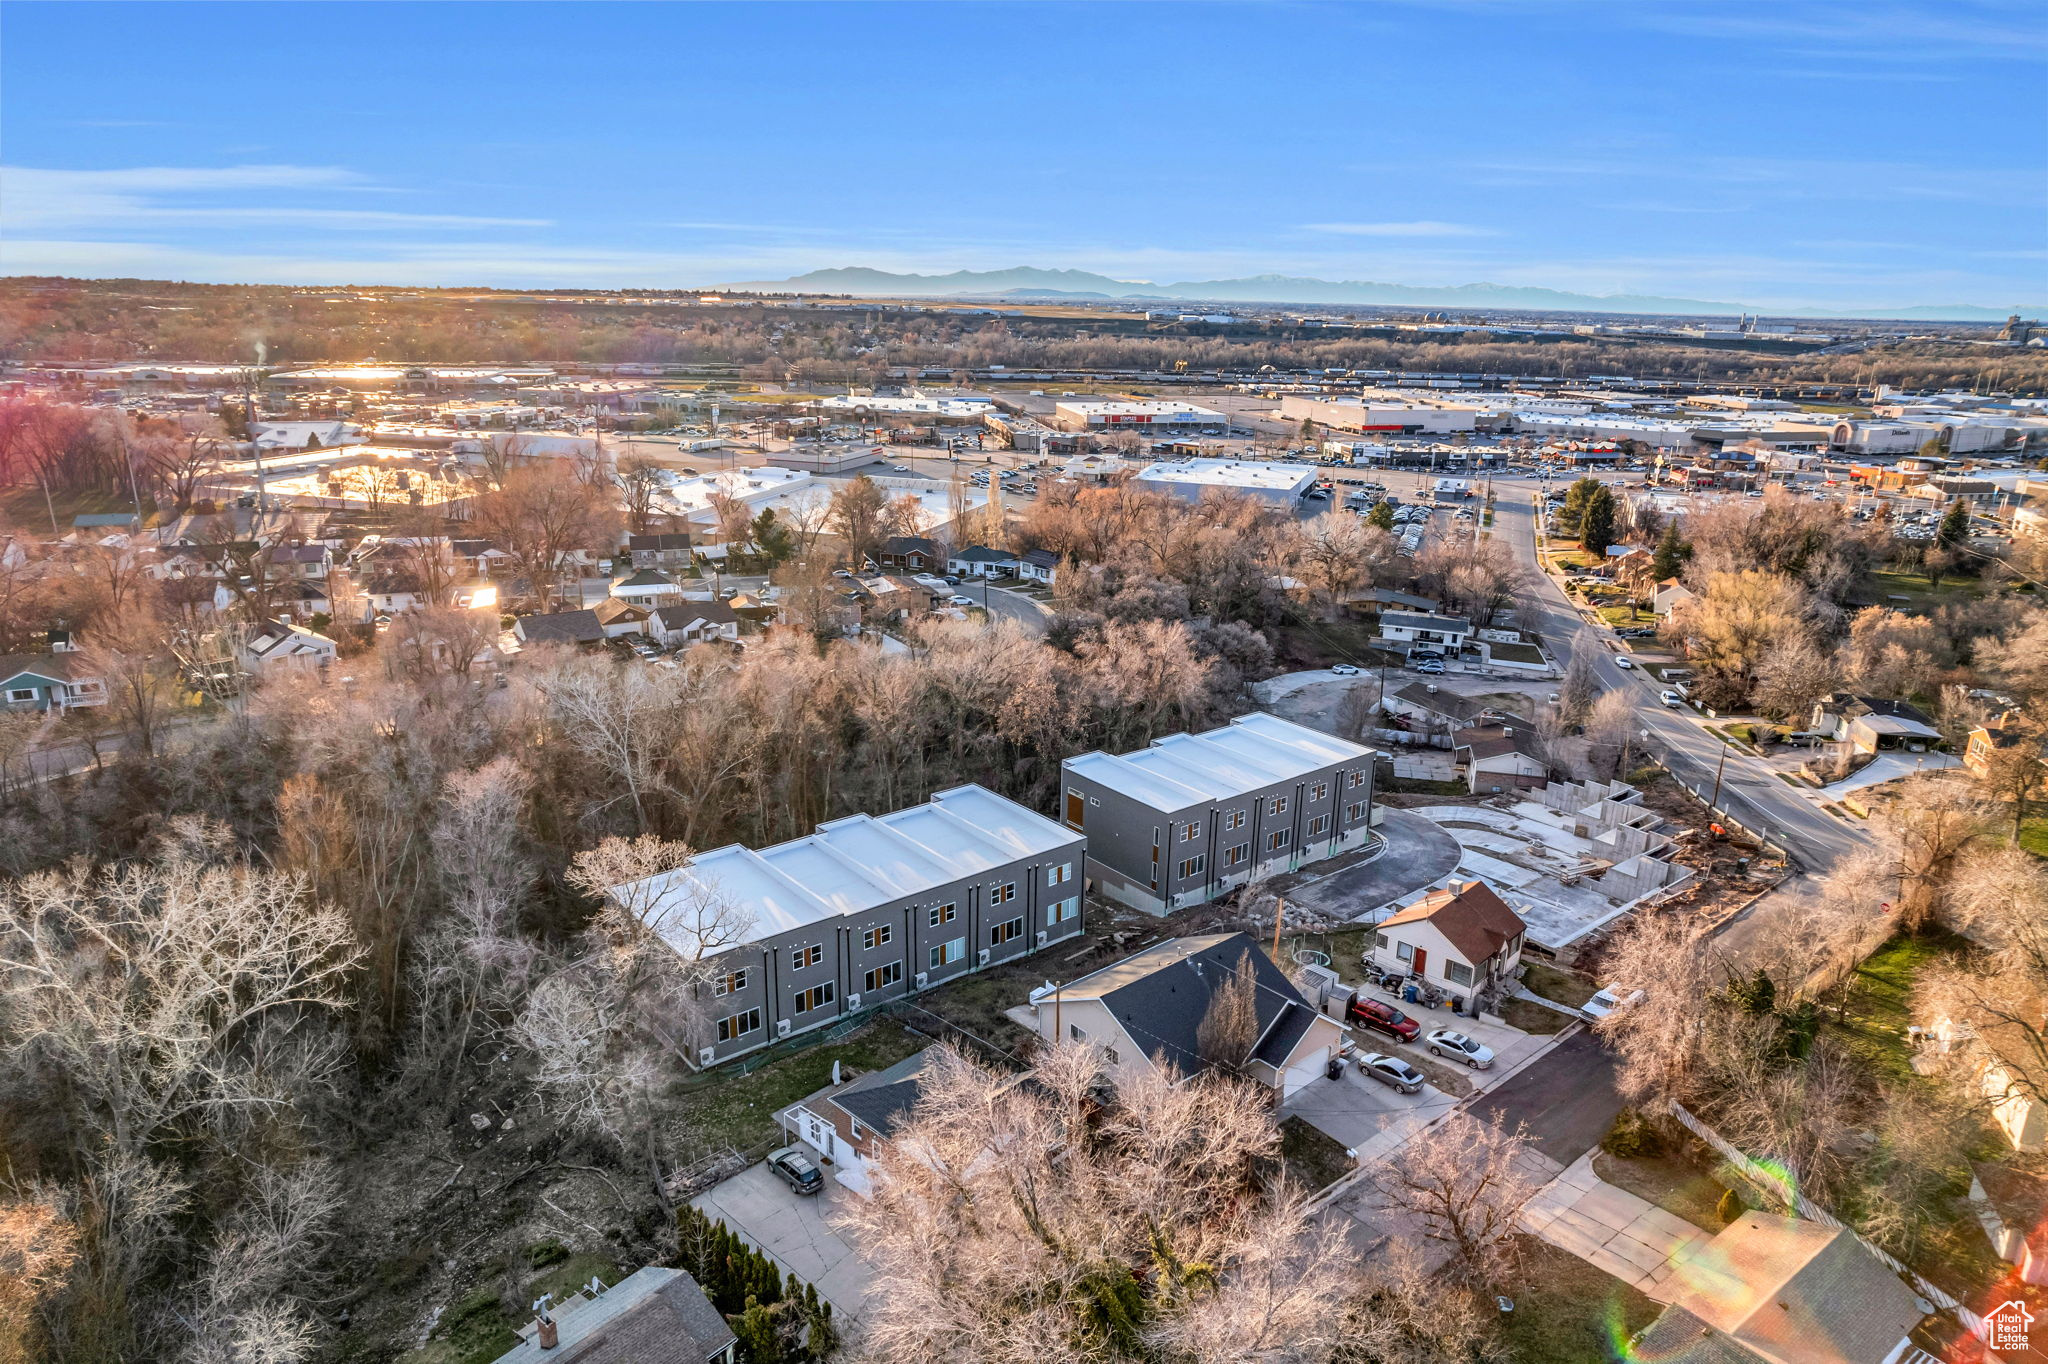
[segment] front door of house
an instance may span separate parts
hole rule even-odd
[[[1414,975],[1419,979],[1424,978],[1427,957],[1425,949],[1415,948],[1412,966]]]
[[[835,1131],[832,1125],[815,1115],[805,1113],[805,1140],[827,1158],[833,1158],[835,1154],[833,1143]]]

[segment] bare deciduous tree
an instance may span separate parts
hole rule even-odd
[[[1414,1221],[1426,1238],[1445,1244],[1453,1253],[1450,1269],[1462,1281],[1482,1288],[1503,1282],[1510,1268],[1517,1214],[1536,1189],[1519,1159],[1529,1145],[1523,1132],[1507,1130],[1461,1111],[1432,1127],[1427,1140],[1408,1142],[1365,1175],[1381,1207]]]

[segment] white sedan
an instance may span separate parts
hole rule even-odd
[[[949,598],[949,605],[960,607],[970,606],[974,604],[973,599],[965,595],[955,594]]]
[[[1330,670],[1334,675],[1343,676],[1351,676],[1360,674],[1361,669],[1355,665],[1343,664],[1333,665]]]
[[[1490,1048],[1462,1033],[1448,1028],[1439,1028],[1431,1031],[1425,1039],[1429,1052],[1436,1056],[1446,1056],[1477,1070],[1490,1068],[1495,1058]]]
[[[1613,661],[1617,668],[1625,670],[1633,670],[1635,666],[1632,660],[1626,657],[1616,657]]]

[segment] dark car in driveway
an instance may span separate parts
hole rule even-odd
[[[821,1170],[799,1146],[788,1146],[771,1151],[767,1159],[768,1168],[790,1186],[795,1193],[806,1195],[816,1194],[822,1189],[823,1179]]]
[[[1392,1005],[1360,995],[1352,1000],[1347,1012],[1350,1020],[1354,1025],[1384,1033],[1405,1042],[1413,1042],[1420,1032],[1420,1025]]]

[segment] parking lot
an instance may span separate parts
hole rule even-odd
[[[799,1195],[758,1162],[692,1200],[695,1207],[718,1220],[775,1261],[785,1271],[811,1283],[840,1317],[857,1318],[863,1311],[871,1277],[869,1267],[829,1223],[833,1213],[842,1203],[858,1197],[827,1173],[822,1191],[814,1195]]]

